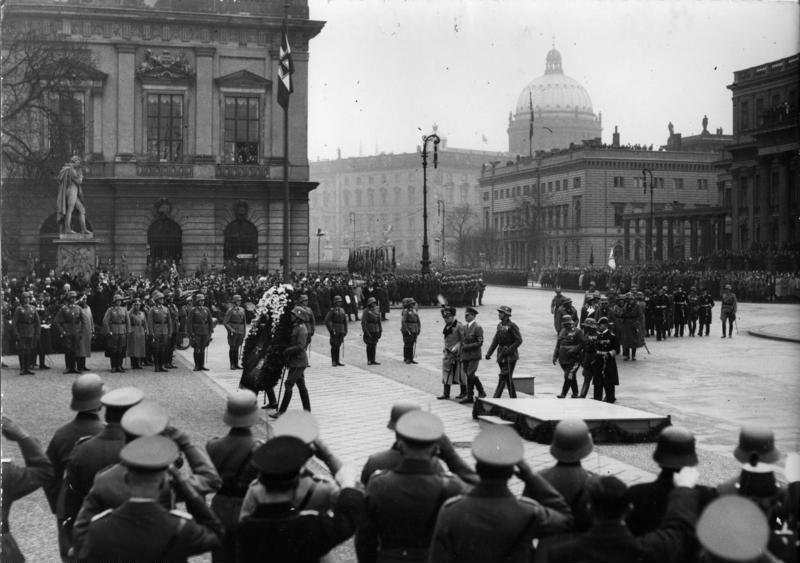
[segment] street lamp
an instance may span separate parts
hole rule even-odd
[[[440,142],[440,137],[435,133],[422,137],[423,142],[421,155],[422,157],[423,179],[423,237],[421,267],[421,274],[425,275],[430,273],[430,261],[427,226],[427,167],[427,147],[428,141],[433,141],[433,167],[438,168],[438,145]]]
[[[316,235],[316,236],[318,240],[318,251],[317,270],[317,274],[321,273],[320,272],[320,248],[321,238],[327,234],[321,230],[323,229],[319,228],[318,229]]]
[[[647,193],[648,184],[647,183],[647,176],[649,173],[650,181],[650,224],[648,229],[646,238],[650,238],[648,249],[651,264],[654,260],[654,245],[655,243],[653,231],[655,226],[654,221],[654,203],[653,199],[654,195],[654,179],[652,170],[645,168],[642,170],[643,178],[643,183],[644,189],[643,193]]]
[[[437,214],[439,214],[441,218],[441,256],[442,266],[443,270],[446,262],[445,257],[445,220],[446,214],[445,201],[437,198]]]

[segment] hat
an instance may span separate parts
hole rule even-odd
[[[305,443],[309,444],[319,437],[319,426],[317,420],[310,412],[303,410],[291,410],[286,412],[272,424],[273,433],[273,437],[284,436],[293,436],[299,438]]]
[[[123,296],[121,294],[117,293],[113,295],[112,302],[118,301],[122,301],[123,300]]]
[[[30,298],[32,295],[32,293],[28,291],[23,291],[21,294],[21,298]]]
[[[444,435],[444,428],[440,419],[434,414],[420,410],[415,410],[402,415],[397,422],[395,430],[398,435],[403,438],[418,442],[430,443],[438,440]]]
[[[567,418],[559,421],[555,428],[552,442],[550,448],[550,452],[553,457],[559,461],[567,463],[576,462],[587,456],[593,449],[593,441],[587,425],[583,420],[574,418]]]
[[[659,434],[656,448],[653,454],[653,459],[662,467],[666,468],[679,469],[686,466],[697,466],[698,460],[695,451],[695,439],[693,435],[689,430],[675,426],[667,426]]]
[[[509,318],[512,314],[512,309],[509,307],[504,305],[497,308],[497,311],[505,314],[509,316]]]
[[[66,293],[66,297],[69,298],[75,298],[77,297],[77,293],[74,291],[69,291]]]
[[[406,307],[414,303],[413,302],[411,299],[412,298],[403,298],[401,302],[404,307]]]
[[[402,401],[394,404],[391,409],[389,421],[387,425],[387,429],[394,430],[399,419],[401,417],[408,412],[418,410],[422,410],[420,406],[412,402]]]
[[[478,311],[472,307],[468,307],[465,309],[465,313],[473,315],[477,315],[478,313]]]
[[[572,316],[568,314],[564,314],[563,316],[562,314],[562,323],[574,323],[574,320]]]
[[[595,281],[590,281],[589,284],[589,286],[594,286],[596,285]]]
[[[449,314],[455,316],[456,312],[456,308],[451,306],[446,306],[442,307],[442,315]]]
[[[765,463],[773,463],[779,459],[780,455],[774,444],[774,434],[771,429],[762,425],[755,424],[742,427],[740,433],[738,446],[734,449],[734,457],[743,464],[749,463],[752,456],[757,456],[757,461]]]
[[[724,288],[727,289],[732,289],[732,288],[731,284],[725,284]]]
[[[173,440],[163,436],[154,435],[137,438],[123,447],[119,454],[121,462],[132,468],[148,470],[156,470],[165,469],[177,459],[179,455],[178,447]]]
[[[339,303],[343,301],[341,296],[337,295],[333,297],[333,303]]]
[[[565,304],[572,303],[572,299],[570,297],[566,297],[562,302],[562,304]]]
[[[587,317],[584,322],[583,324],[586,326],[596,327],[597,325],[597,320],[592,317]]]
[[[264,476],[275,478],[290,478],[296,475],[312,455],[312,451],[309,445],[296,436],[284,435],[273,438],[256,449],[252,457],[252,462]]]
[[[698,520],[696,531],[699,542],[710,554],[728,561],[749,561],[761,555],[766,548],[769,537],[769,529],[765,515],[753,501],[737,495],[725,495],[715,500],[708,505]]]
[[[297,301],[301,303],[304,303],[308,301],[308,299],[309,299],[307,294],[302,294],[298,297]]]
[[[253,425],[259,421],[259,415],[256,394],[249,390],[240,388],[227,396],[226,410],[223,416],[223,421],[227,426],[234,427],[248,427]]]
[[[599,297],[601,301],[606,301],[608,300],[608,296],[606,295],[600,295],[600,297]]]
[[[154,291],[151,296],[151,298],[154,302],[155,301],[159,299],[163,299],[164,297],[163,293],[162,293],[159,291]]]
[[[490,425],[485,428],[477,435],[472,444],[472,454],[478,462],[495,466],[513,466],[520,462],[523,458],[524,449],[522,440],[514,429],[506,425]]]
[[[241,301],[242,299],[240,295],[236,294],[232,296],[232,301],[236,302],[237,301]]]
[[[597,320],[598,324],[604,324],[602,323],[608,324],[609,322],[608,318],[604,316]]]
[[[196,301],[205,300],[205,295],[202,293],[198,293],[194,295],[195,302]]]
[[[104,406],[112,408],[128,408],[134,406],[142,400],[144,395],[142,391],[135,387],[123,387],[118,389],[115,389],[104,394],[101,399],[101,402]]]
[[[99,375],[92,373],[85,373],[74,379],[72,386],[72,399],[70,405],[71,409],[79,412],[92,410],[102,407],[101,398],[103,394],[103,382]]]
[[[127,410],[121,420],[121,425],[127,434],[139,437],[146,436],[151,436],[159,434],[167,427],[169,417],[166,411],[158,404],[151,400],[142,400],[141,402]]]
[[[377,303],[376,299],[373,297],[369,297],[367,300],[366,305],[369,306]]]

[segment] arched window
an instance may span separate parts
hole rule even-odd
[[[164,259],[171,260],[179,260],[182,256],[182,231],[179,225],[174,221],[165,217],[162,217],[151,224],[148,230],[148,237],[149,255],[151,259],[156,260]]]
[[[248,254],[257,257],[258,245],[258,235],[256,227],[250,222],[244,219],[236,219],[229,224],[225,229],[224,234],[224,261],[235,260],[237,255]]]
[[[40,229],[39,238],[39,259],[40,263],[49,267],[55,269],[57,265],[57,246],[53,241],[59,238],[60,232],[60,226],[57,220],[57,214],[53,212],[43,223]],[[77,213],[73,213],[72,220],[72,229],[77,232],[81,232]],[[88,218],[86,224],[88,230],[92,231],[94,230]]]

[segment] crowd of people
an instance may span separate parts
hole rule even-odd
[[[195,445],[184,431],[170,424],[170,412],[133,386],[106,391],[102,377],[89,373],[75,377],[69,406],[77,415],[56,430],[46,449],[23,428],[4,415],[1,433],[20,447],[23,463],[3,459],[3,561],[21,563],[25,559],[12,534],[11,504],[42,486],[55,520],[52,535],[64,561],[83,563],[128,563],[185,561],[187,557],[210,552],[215,563],[329,561],[329,551],[352,537],[358,562],[572,562],[576,561],[653,562],[797,562],[800,497],[800,455],[788,454],[784,470],[774,465],[780,458],[771,429],[758,425],[743,426],[733,455],[743,468],[715,487],[700,485],[694,435],[689,430],[671,425],[661,431],[652,456],[661,469],[656,481],[629,486],[617,477],[595,474],[580,464],[593,450],[592,434],[583,420],[565,419],[556,424],[550,450],[553,460],[534,469],[524,459],[523,441],[511,426],[490,426],[479,431],[471,443],[474,466],[458,454],[438,417],[409,402],[393,405],[387,426],[394,435],[386,450],[373,453],[361,469],[341,461],[320,437],[320,427],[311,413],[293,410],[266,426],[266,440],[258,440],[253,428],[261,423],[256,395],[247,389],[231,393],[217,415],[230,429],[226,435]],[[521,496],[513,494],[508,485],[513,476],[525,483]]]

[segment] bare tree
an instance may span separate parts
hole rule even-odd
[[[458,264],[462,266],[466,265],[468,252],[470,241],[470,235],[475,231],[475,221],[477,217],[477,213],[468,203],[455,206],[451,211],[446,213],[445,222],[447,231],[452,238],[451,242],[448,244],[449,248],[455,252]]]

